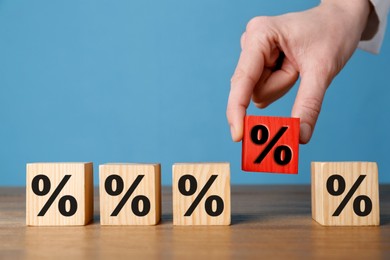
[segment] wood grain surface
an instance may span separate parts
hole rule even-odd
[[[175,163],[172,170],[173,176],[173,184],[172,188],[173,192],[173,225],[230,225],[231,221],[231,202],[230,167],[230,163]],[[212,201],[211,212],[216,212],[217,207],[223,209],[219,215],[211,216],[206,213],[207,198],[212,196],[216,196],[220,198],[223,203],[218,206],[216,205],[216,201]],[[201,197],[203,196],[199,195],[206,185],[211,180],[212,176],[216,177],[205,193],[203,197],[190,215],[185,217],[185,215],[192,205],[196,205],[195,201],[197,197]],[[178,184],[184,175],[184,190],[180,191]],[[193,177],[193,183],[186,178],[188,176]],[[185,195],[186,191],[190,193]]]
[[[94,191],[93,178],[93,165],[91,162],[87,163],[76,162],[74,163],[31,163],[27,164],[26,182],[30,186],[27,190],[26,199],[30,203],[27,203],[26,220],[27,225],[35,226],[84,225],[91,222],[94,213],[93,206],[93,195]],[[60,213],[58,207],[59,199],[65,195],[71,195],[74,201],[72,208],[77,209],[69,216],[65,216]],[[47,212],[43,214],[45,217],[37,217],[38,214],[54,193],[57,188],[64,180],[64,187],[59,189],[59,193],[55,197],[55,201],[47,208]],[[38,181],[38,189],[34,192],[31,186],[34,178],[38,176],[47,178],[48,182]],[[65,212],[69,212],[70,202],[67,199],[64,206]],[[36,192],[42,192],[44,188],[48,188],[44,195],[37,195]],[[66,176],[70,178],[66,182]]]
[[[312,217],[321,224],[327,226],[376,226],[380,224],[379,200],[378,195],[378,168],[376,162],[312,162],[311,165],[312,170],[311,174],[312,192]],[[367,202],[361,200],[362,198],[367,199]],[[346,196],[350,192],[351,197]],[[332,196],[328,189],[334,194]],[[362,215],[357,216],[356,212]],[[343,204],[344,199],[347,204]],[[371,207],[367,206],[370,202]],[[336,213],[338,209],[342,210]],[[355,192],[352,187],[356,188]],[[341,207],[345,205],[345,208]]]
[[[172,226],[172,198],[171,187],[162,187],[162,223],[155,226],[100,226],[99,221],[99,206],[98,189],[95,190],[95,215],[93,224],[77,227],[25,227],[25,188],[0,188],[0,259],[7,259],[108,259],[122,258],[144,259],[263,259],[267,258],[302,259],[330,258],[335,259],[390,259],[390,185],[380,186],[380,200],[381,226],[373,227],[325,227],[320,225],[311,218],[310,186],[232,186],[232,226]]]
[[[155,225],[160,221],[161,215],[161,164],[131,163],[107,163],[99,166],[100,212],[100,225]],[[146,200],[149,201],[149,210],[144,212],[142,216],[135,215],[132,208],[132,203],[137,196],[146,196]],[[142,177],[138,185],[136,185],[131,195],[127,200],[122,209],[118,213],[116,217],[111,215],[130,188],[134,185],[135,179]],[[113,190],[118,191],[119,195],[110,195],[106,189],[106,182],[108,177],[116,174],[122,180],[123,186],[122,191],[118,190],[118,185],[117,181],[113,181],[107,186]],[[136,210],[144,211],[145,203],[138,201]]]

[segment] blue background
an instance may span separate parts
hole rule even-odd
[[[227,161],[231,162],[232,184],[310,183],[310,161],[378,161],[380,183],[390,183],[389,141],[390,125],[389,83],[390,35],[386,36],[380,55],[374,55],[358,50],[345,68],[334,81],[327,93],[315,133],[310,144],[300,147],[299,175],[279,175],[259,173],[245,173],[240,170],[241,144],[231,142],[225,111],[231,78],[240,52],[239,39],[249,19],[259,15],[275,15],[287,12],[303,10],[316,5],[318,1],[257,1],[194,0],[190,1],[169,0],[109,1],[0,1],[0,185],[25,185],[25,163],[41,161],[93,161],[95,166],[95,184],[98,184],[97,165],[108,162],[162,162],[163,184],[171,184],[171,165],[176,162],[199,161]],[[259,110],[251,106],[248,113],[260,115],[289,116],[296,92],[297,85],[289,94],[265,110]]]

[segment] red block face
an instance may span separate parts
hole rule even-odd
[[[268,172],[279,173],[298,174],[299,137],[300,119],[296,118],[271,117],[258,116],[246,116],[244,120],[244,135],[242,143],[242,170],[254,172]]]

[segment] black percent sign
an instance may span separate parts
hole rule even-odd
[[[122,177],[116,174],[112,174],[106,178],[105,183],[105,189],[108,194],[112,196],[118,196],[123,192],[124,188],[124,183]],[[133,213],[137,216],[142,217],[147,215],[150,211],[151,206],[150,201],[146,196],[142,195],[138,195],[133,198],[131,204],[131,208]],[[111,216],[117,216],[136,189],[141,182],[145,175],[138,175],[134,181],[128,189],[114,210],[111,214]],[[140,202],[144,203],[142,209],[140,209]],[[113,182],[117,183],[115,189],[113,187]]]
[[[368,196],[364,195],[359,195],[354,199],[353,204],[353,209],[356,215],[363,217],[369,215],[372,210],[372,201]],[[345,190],[346,186],[345,179],[341,175],[335,174],[329,177],[326,184],[328,193],[334,196],[338,196],[343,194]],[[350,200],[355,192],[356,192],[358,188],[363,181],[367,175],[360,175],[346,195],[332,216],[339,216],[342,211]],[[361,209],[361,202],[363,201],[365,205],[364,210]],[[337,180],[338,186],[336,190],[334,185]]]
[[[257,125],[252,128],[250,135],[252,142],[258,145],[262,145],[266,143],[269,139],[270,134],[268,128],[264,125]],[[287,164],[291,161],[292,157],[292,151],[290,147],[286,145],[280,145],[275,148],[274,153],[274,159],[276,163],[283,166]],[[260,164],[263,160],[287,130],[289,128],[286,126],[282,126],[278,131],[275,136],[271,139],[264,149],[256,159],[253,163]]]
[[[50,192],[51,188],[51,183],[49,178],[46,175],[40,174],[34,177],[32,181],[32,191],[38,196],[45,196]],[[59,199],[58,206],[59,211],[63,216],[68,217],[72,216],[76,213],[77,209],[77,203],[76,199],[72,196],[68,195],[64,195]],[[43,207],[38,214],[38,216],[44,216],[66,184],[71,177],[71,175],[65,175],[60,182]],[[69,202],[69,210],[66,206],[67,202]],[[42,181],[42,187],[39,186]]]
[[[212,195],[207,197],[205,203],[205,210],[208,215],[215,217],[221,215],[224,209],[224,203],[221,197],[216,195]],[[194,195],[197,190],[197,185],[198,187],[197,181],[195,177],[187,174],[181,177],[178,182],[178,188],[181,194],[185,196],[190,196]],[[194,211],[206,194],[218,176],[219,175],[211,175],[211,176],[201,190],[197,196],[184,215],[185,216],[191,216]],[[216,206],[215,211],[213,208],[213,203],[215,200]],[[188,190],[186,184],[188,180]]]

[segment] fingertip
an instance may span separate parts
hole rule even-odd
[[[270,105],[270,103],[268,102],[254,102],[253,100],[253,103],[256,107],[260,109],[264,109]]]
[[[228,102],[228,106],[226,114],[227,115],[228,123],[230,127],[231,137],[234,142],[238,142],[242,140],[243,135],[244,119],[246,112],[246,107],[242,105],[235,106],[233,102]],[[230,98],[229,101],[231,101]]]
[[[236,142],[240,142],[242,139],[242,129],[240,132],[240,129],[236,127],[232,124],[231,126],[230,124],[230,129],[231,133],[232,141]]]
[[[300,126],[300,133],[299,137],[301,145],[302,144],[306,144],[310,141],[312,134],[312,127],[307,123],[301,123]]]
[[[230,125],[230,129],[232,141],[235,141],[235,130],[233,125]]]

